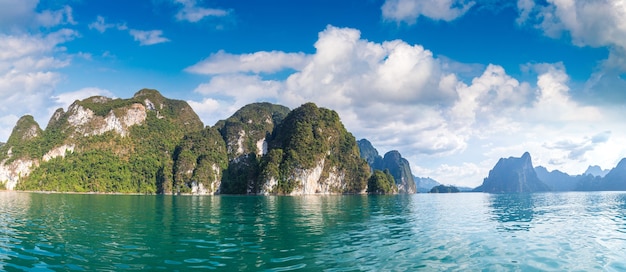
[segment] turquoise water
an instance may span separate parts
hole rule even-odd
[[[48,194],[0,192],[0,270],[59,270],[94,271],[145,270],[186,271],[196,269],[231,271],[409,271],[535,271],[626,271],[626,193],[610,192],[578,193],[511,194],[493,195],[478,193],[446,194],[422,194],[406,196],[338,196],[273,197],[237,196],[149,196]]]

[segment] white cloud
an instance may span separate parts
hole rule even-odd
[[[72,12],[72,8],[69,6],[64,6],[63,9],[58,10],[54,11],[48,10],[43,11],[37,14],[35,18],[38,25],[46,27],[52,27],[64,24],[68,24],[75,25],[76,23],[73,18]]]
[[[45,27],[49,28],[61,25],[70,24],[76,24],[73,17],[71,6],[65,6],[61,9],[57,10],[44,10],[40,12],[36,10],[40,0],[2,0],[0,3],[0,29],[9,30],[21,30],[30,27]]]
[[[181,9],[176,13],[176,19],[180,21],[186,21],[194,23],[199,21],[207,17],[222,17],[228,15],[229,11],[223,9],[207,8],[199,7],[196,0],[174,0],[175,3],[182,5]]]
[[[0,34],[0,102],[0,119],[7,120],[13,120],[12,116],[27,114],[34,115],[37,119],[42,120],[49,117],[47,109],[48,99],[53,93],[56,85],[64,77],[55,70],[69,65],[70,57],[65,54],[62,44],[73,39],[77,36],[77,32],[67,29],[62,29],[45,35],[41,34],[33,35],[24,34],[14,35]],[[0,139],[7,139],[9,134],[0,134]]]
[[[449,60],[436,58],[432,52],[419,45],[411,45],[399,40],[378,43],[364,40],[357,29],[328,27],[321,32],[315,45],[316,51],[291,68],[296,70],[283,81],[265,80],[261,74],[283,69],[287,52],[264,52],[236,55],[219,52],[201,62],[210,80],[196,88],[196,92],[206,97],[200,102],[191,102],[192,106],[202,112],[203,119],[207,125],[228,117],[243,105],[261,100],[280,103],[293,108],[310,101],[337,111],[346,127],[357,137],[367,137],[382,153],[395,148],[411,161],[412,167],[442,182],[472,186],[478,186],[499,157],[519,156],[526,151],[532,152],[534,163],[556,168],[558,163],[567,162],[559,166],[563,171],[584,171],[586,161],[597,161],[604,168],[613,167],[602,163],[615,161],[614,155],[601,157],[600,153],[606,146],[626,137],[615,126],[616,114],[607,115],[604,109],[579,104],[571,98],[568,76],[562,63],[531,65],[529,71],[537,75],[536,81],[526,82],[513,78],[499,65],[489,65],[469,82],[462,82],[452,68],[461,66],[448,64]],[[584,144],[567,149],[554,144],[569,139],[583,139]],[[263,62],[272,64],[265,66],[249,59],[253,56],[262,56]]]
[[[598,121],[602,119],[602,114],[598,109],[590,106],[581,106],[570,98],[569,91],[567,84],[569,78],[561,64],[556,65],[540,65],[540,70],[543,69],[546,71],[539,75],[537,82],[538,90],[538,95],[533,106],[533,111],[529,114],[537,121],[551,121],[560,122],[583,121]]]
[[[114,97],[113,93],[108,90],[103,89],[95,87],[88,87],[72,92],[61,93],[56,95],[51,96],[51,99],[57,104],[52,107],[61,107],[65,109],[70,105],[77,100],[81,100],[93,96],[99,96]],[[51,108],[52,112],[55,109]]]
[[[583,0],[579,1],[569,0],[553,0],[537,2],[532,0],[518,0],[519,15],[518,20],[519,24],[530,23],[542,30],[546,36],[557,38],[566,33],[571,37],[572,43],[578,46],[609,47],[611,52],[606,64],[611,68],[618,68],[625,72],[626,64],[623,60],[626,56],[626,2],[619,0]]]
[[[185,69],[185,71],[193,73],[210,75],[214,74],[235,73],[239,72],[270,73],[277,72],[289,68],[298,70],[306,64],[307,56],[303,53],[287,53],[276,51],[267,52],[263,51],[250,54],[235,55],[227,53],[223,51],[219,51],[198,63]]]
[[[423,16],[435,20],[451,21],[465,14],[475,3],[474,1],[460,0],[386,0],[382,7],[382,14],[384,19],[411,24],[415,23],[418,17]]]
[[[207,96],[202,102],[197,102],[191,101],[190,104],[198,113],[205,124],[212,125],[220,119],[224,119],[228,117],[237,110],[247,104],[259,101],[275,101],[283,87],[282,82],[261,79],[259,76],[251,76],[236,74],[222,75],[213,77],[209,82],[199,85],[194,92]]]
[[[153,45],[161,43],[169,42],[170,40],[167,38],[163,37],[163,31],[161,30],[153,30],[147,31],[132,29],[130,29],[129,32],[130,35],[133,36],[134,40],[139,42],[141,46]]]
[[[105,22],[105,18],[99,15],[98,15],[96,19],[97,20],[93,22],[88,25],[89,29],[95,29],[101,33],[104,33],[107,29],[112,28],[116,27],[115,26],[114,24],[108,24]]]

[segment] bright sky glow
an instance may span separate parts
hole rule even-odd
[[[213,1],[191,0],[81,1],[75,0],[0,0],[0,141],[6,141],[19,116],[30,113],[44,128],[55,109],[68,106],[75,100],[97,95],[127,98],[142,88],[155,88],[168,97],[189,101],[207,126],[227,117],[246,104],[259,101],[279,103],[293,108],[310,101],[337,111],[346,126],[357,138],[368,138],[381,153],[397,148],[410,162],[416,176],[433,178],[442,183],[473,187],[479,185],[500,157],[519,156],[526,151],[531,153],[534,164],[579,175],[591,164],[612,169],[626,154],[626,75],[626,4],[621,0],[517,0],[367,0],[328,1],[324,0]]]

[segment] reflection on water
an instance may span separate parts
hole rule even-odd
[[[534,214],[534,205],[533,194],[493,194],[489,196],[490,205],[494,217],[497,221],[503,223],[498,227],[505,231],[510,231],[527,230],[531,227]]]
[[[622,271],[626,269],[626,193],[579,193],[492,195],[479,193],[402,195],[398,196],[309,196],[297,197],[207,196],[151,196],[39,194],[0,192],[0,270],[165,270],[214,269],[232,271],[381,271],[412,271],[420,269],[429,271],[502,270],[582,271],[597,270]]]

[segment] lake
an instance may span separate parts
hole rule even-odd
[[[618,192],[515,194],[491,194],[475,193],[378,196],[158,196],[54,194],[0,192],[0,270],[71,270],[79,271],[108,270],[143,270],[186,271],[195,269],[233,271],[428,271],[626,271],[626,193]]]

